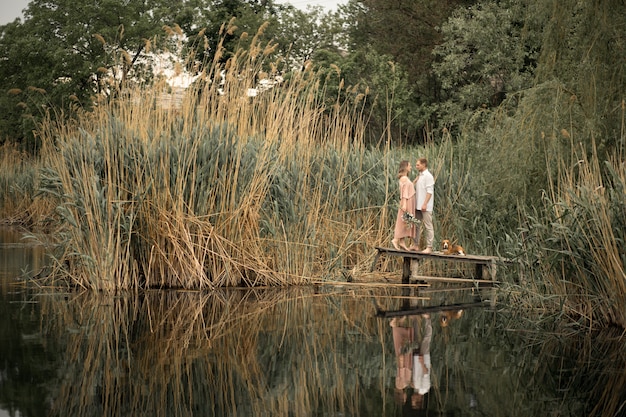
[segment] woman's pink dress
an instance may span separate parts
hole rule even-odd
[[[407,348],[414,342],[415,332],[412,320],[405,318],[403,319],[393,319],[390,323],[392,329],[392,333],[396,358],[397,371],[395,384],[397,389],[403,389],[409,387],[412,379],[413,359],[413,354],[412,349]],[[403,326],[410,326],[408,327],[401,327],[399,322],[404,321]]]
[[[412,215],[415,213],[416,203],[415,187],[414,185],[407,176],[402,176],[399,181],[400,195],[401,200],[406,198],[406,211]],[[403,219],[404,212],[399,207],[394,232],[394,239],[399,239],[407,237],[416,238],[416,229],[415,225],[405,223]]]

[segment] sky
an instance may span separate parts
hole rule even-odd
[[[15,19],[22,16],[22,10],[26,8],[30,0],[0,0],[0,25],[3,25],[13,21]]]
[[[22,18],[22,12],[29,4],[30,0],[0,0],[0,25],[4,25],[19,17]],[[347,0],[316,0],[312,1],[308,0],[275,0],[280,3],[290,3],[298,8],[305,9],[307,5],[320,5],[328,9],[336,9],[337,4],[343,4],[347,2]]]
[[[328,9],[336,9],[338,4],[343,4],[347,3],[347,0],[318,0],[314,1],[306,0],[274,0],[278,3],[289,3],[298,8],[305,9],[307,5],[320,5]],[[6,0],[0,0],[1,2]]]

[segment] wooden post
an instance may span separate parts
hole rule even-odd
[[[483,264],[479,263],[476,263],[475,266],[475,279],[483,279]]]
[[[402,283],[405,284],[409,284],[410,280],[411,272],[410,264],[411,266],[411,258],[409,257],[403,257]]]
[[[488,267],[490,275],[491,280],[494,282],[496,281],[496,276],[497,264],[494,258],[489,264]],[[492,307],[495,307],[497,303],[497,290],[495,286],[494,286],[491,291],[490,303]]]
[[[497,265],[495,259],[491,260],[488,266],[490,275],[490,279],[493,281],[496,281],[496,277]]]

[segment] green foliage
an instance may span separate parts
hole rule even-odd
[[[623,115],[622,111],[626,89],[626,66],[621,58],[626,55],[626,29],[622,23],[626,20],[626,10],[620,1],[610,0],[599,2],[578,2],[570,0],[558,3],[558,7],[549,7],[547,3],[539,12],[548,14],[549,19],[543,40],[537,73],[539,82],[549,82],[555,79],[562,83],[576,101],[584,118],[576,122],[585,125],[584,131],[589,131],[594,139],[601,159],[610,154],[612,150],[623,145]],[[585,140],[588,152],[592,152],[590,140]]]
[[[397,99],[390,108],[392,113],[402,113],[402,117],[373,111],[371,122],[373,135],[380,134],[390,127],[396,140],[404,136],[411,141],[418,139],[425,140],[428,136],[424,129],[432,120],[433,106],[439,102],[440,93],[437,80],[433,76],[431,68],[434,58],[432,51],[443,39],[437,28],[444,23],[456,7],[474,1],[454,1],[450,2],[428,1],[417,2],[408,0],[390,2],[381,0],[352,0],[342,9],[344,25],[349,36],[349,53],[369,57],[382,57],[386,61],[393,62],[394,70],[405,77],[407,84],[402,87],[406,91],[396,90]],[[390,101],[382,102],[389,92],[390,82],[382,86],[370,82],[371,95],[381,100],[380,108],[392,105]],[[359,66],[364,59],[357,57],[353,58],[354,70],[359,71],[352,78],[367,79],[371,77],[371,65]],[[378,71],[372,78],[379,77]]]
[[[35,198],[37,187],[37,163],[24,152],[20,152],[13,145],[5,144],[0,147],[0,163],[5,168],[0,171],[0,218],[9,221],[17,223],[28,223],[30,214],[29,210]]]
[[[25,20],[14,22],[0,28],[0,84],[2,113],[9,116],[0,124],[3,140],[8,138],[15,143],[22,143],[31,151],[36,150],[32,130],[43,118],[50,116],[61,120],[74,117],[79,109],[90,109],[95,96],[118,92],[131,77],[131,71],[141,69],[137,58],[146,50],[154,36],[162,33],[164,24],[173,25],[173,17],[181,13],[181,3],[162,0],[149,2],[113,0],[106,2],[54,0],[50,1],[31,1],[25,12]]]
[[[302,68],[315,52],[321,49],[336,50],[340,30],[330,13],[324,14],[319,7],[303,12],[290,6],[276,5],[271,1],[220,1],[198,0],[171,3],[163,0],[148,3],[116,0],[105,4],[81,1],[70,5],[64,0],[49,2],[33,1],[26,11],[24,22],[15,22],[3,27],[0,42],[0,91],[12,91],[9,95],[0,95],[0,104],[6,117],[0,122],[1,141],[20,143],[33,152],[39,148],[32,133],[42,119],[49,116],[61,120],[75,118],[77,111],[91,110],[94,101],[104,97],[117,98],[130,83],[147,81],[152,77],[153,54],[162,51],[172,42],[167,37],[187,41],[186,48],[176,48],[176,60],[186,63],[187,69],[196,74],[212,66],[214,59],[223,64],[241,50],[249,50],[252,44],[266,48],[265,55],[284,57],[278,68],[262,67],[266,71],[290,71],[295,67]],[[250,49],[251,55],[259,52]]]
[[[512,1],[493,1],[478,4],[465,9],[459,8],[442,26],[443,42],[433,50],[437,60],[433,65],[433,70],[441,85],[443,99],[438,105],[437,111],[440,123],[449,127],[462,128],[479,109],[497,107],[507,95],[514,96],[532,85],[538,52],[541,40],[539,36],[541,24],[537,23],[538,16],[531,14],[523,3]]]
[[[285,70],[302,69],[321,51],[328,51],[332,53],[338,53],[341,46],[342,27],[340,25],[338,15],[332,12],[324,12],[321,6],[313,7],[309,6],[306,11],[291,7],[286,7],[279,9],[277,30],[274,36],[274,41],[278,43],[277,53],[285,62]],[[339,56],[337,56],[330,63],[337,63]]]
[[[224,1],[216,2],[197,19],[199,26],[205,28],[200,31],[202,37],[190,36],[188,48],[193,59],[189,60],[188,67],[194,71],[210,67],[214,61],[224,64],[240,50],[248,51],[254,40],[251,34],[255,34],[256,41],[264,45],[271,45],[272,53],[267,56],[275,58],[276,68],[264,67],[265,71],[280,71],[285,75],[294,70],[302,71],[318,51],[328,51],[337,52],[340,44],[341,30],[338,16],[330,12],[324,12],[321,7],[309,7],[305,12],[290,5],[276,4],[270,1],[243,1]],[[195,30],[189,33],[199,32]]]
[[[204,64],[210,67],[215,60],[223,64],[235,55],[239,49],[248,50],[254,34],[261,35],[263,44],[271,40],[276,29],[276,15],[277,11],[274,7],[272,2],[260,2],[252,0],[220,0],[216,1],[204,1],[206,7],[201,8],[196,23],[203,35],[204,42],[199,42],[192,36],[189,47],[194,58],[190,65],[193,69],[200,70]],[[264,26],[263,34],[259,33],[259,29]],[[193,32],[198,32],[197,27]]]
[[[354,42],[351,49],[372,48],[380,54],[389,54],[410,73],[410,82],[417,88],[413,91],[426,101],[433,99],[432,80],[429,75],[433,58],[431,53],[433,48],[441,42],[441,34],[436,30],[448,17],[456,7],[466,4],[472,4],[474,1],[451,1],[443,3],[433,0],[417,2],[409,0],[403,0],[392,2],[381,0],[354,0],[348,4],[355,4],[347,10],[352,13],[352,25],[349,29]]]
[[[362,108],[362,112],[368,116],[367,143],[378,144],[387,141],[399,145],[413,137],[424,124],[428,116],[423,108],[416,108],[414,97],[409,86],[409,75],[388,55],[380,55],[373,51],[361,50],[344,57],[323,50],[317,53],[314,57],[317,72],[326,85],[328,101],[338,97]]]

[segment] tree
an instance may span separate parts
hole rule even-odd
[[[490,116],[490,109],[498,105],[505,95],[511,98],[506,103],[510,114],[514,115],[518,105],[526,108],[526,114],[518,116],[541,123],[546,134],[551,136],[562,129],[575,130],[578,138],[588,138],[588,145],[591,150],[591,137],[595,140],[598,152],[604,154],[619,146],[623,130],[622,108],[626,83],[626,65],[622,57],[626,54],[624,39],[626,30],[622,23],[626,18],[626,10],[620,0],[606,0],[595,2],[579,2],[571,0],[556,3],[552,1],[521,2],[512,0],[492,0],[468,8],[459,8],[442,27],[443,42],[435,50],[434,72],[441,84],[442,97],[437,106],[437,115],[444,124],[459,126],[473,115]],[[555,105],[553,101],[559,94],[567,97],[567,105]],[[529,108],[534,116],[529,116]],[[569,139],[564,146],[569,147]]]
[[[282,61],[281,71],[287,72],[294,69],[301,70],[317,51],[325,49],[336,52],[340,46],[341,27],[337,23],[337,16],[331,12],[324,12],[320,6],[315,7],[309,6],[305,12],[290,5],[276,4],[272,1],[240,0],[219,0],[211,3],[211,7],[202,12],[198,20],[202,36],[190,36],[189,41],[190,50],[196,59],[189,66],[199,68],[208,63],[212,63],[218,51],[218,45],[222,48],[218,56],[218,62],[223,64],[240,49],[247,50],[253,37],[260,36],[260,43],[266,45],[272,42],[274,51],[270,56]],[[262,26],[262,33],[258,32]]]
[[[257,35],[261,36],[261,43],[266,43],[274,38],[278,25],[276,16],[278,12],[288,6],[276,6],[272,0],[218,0],[207,2],[206,7],[201,9],[196,21],[197,25],[196,34],[189,33],[188,48],[189,54],[193,57],[188,66],[200,72],[205,65],[210,65],[217,58],[218,63],[225,63],[240,49],[247,50],[253,37]],[[263,26],[263,32],[258,32]]]
[[[626,8],[623,0],[602,0],[591,2],[581,2],[569,0],[554,3],[546,1],[535,8],[537,14],[541,13],[546,24],[542,39],[541,52],[538,58],[537,84],[549,83],[556,80],[568,91],[570,102],[575,103],[574,109],[578,115],[569,129],[576,128],[578,134],[589,139],[587,144],[591,150],[591,139],[595,139],[600,155],[609,154],[617,148],[623,153],[626,149],[624,123],[626,88],[626,42]]]
[[[172,25],[179,19],[189,27],[192,16],[188,7],[181,1],[156,0],[149,2],[140,1],[110,0],[105,2],[82,0],[32,0],[25,12],[25,20],[13,22],[0,28],[0,91],[8,95],[3,95],[0,103],[2,114],[14,116],[0,124],[2,138],[9,138],[30,148],[34,146],[32,130],[37,121],[46,114],[56,117],[70,117],[78,108],[89,109],[95,94],[109,94],[122,88],[132,70],[139,69],[139,57],[150,44],[153,38],[162,33],[164,25]]]
[[[318,75],[325,83],[328,100],[339,98],[362,108],[362,113],[368,117],[367,141],[375,144],[387,141],[398,143],[411,140],[424,119],[414,104],[414,100],[409,84],[409,76],[399,64],[393,61],[393,57],[372,51],[359,50],[345,56],[325,50],[320,50],[314,56],[313,61]]]
[[[305,64],[313,59],[315,54],[321,51],[327,51],[332,54],[338,54],[342,47],[341,38],[341,27],[339,23],[338,16],[335,12],[324,12],[323,8],[319,6],[314,7],[310,6],[305,11],[292,7],[285,7],[279,12],[278,17],[280,25],[276,34],[276,40],[279,46],[278,52],[288,62],[288,69],[296,68],[301,70]]]
[[[436,60],[433,64],[433,70],[441,87],[441,99],[437,104],[437,114],[439,122],[449,128],[466,122],[477,110],[497,107],[504,99],[509,92],[514,94],[532,86],[539,51],[541,47],[540,30],[541,25],[536,21],[536,17],[528,14],[527,8],[522,2],[506,0],[486,2],[470,7],[457,9],[442,27],[443,42],[434,49]]]
[[[408,77],[408,86],[413,101],[401,112],[413,115],[414,119],[407,133],[415,139],[424,139],[423,132],[417,125],[425,126],[429,121],[433,105],[440,98],[439,85],[431,69],[434,58],[432,54],[433,49],[442,42],[442,36],[438,29],[458,5],[473,4],[472,0],[458,0],[448,1],[430,0],[417,2],[412,0],[350,0],[346,6],[340,9],[344,16],[350,38],[350,52],[364,51],[371,54],[374,50],[379,56],[388,55]]]

